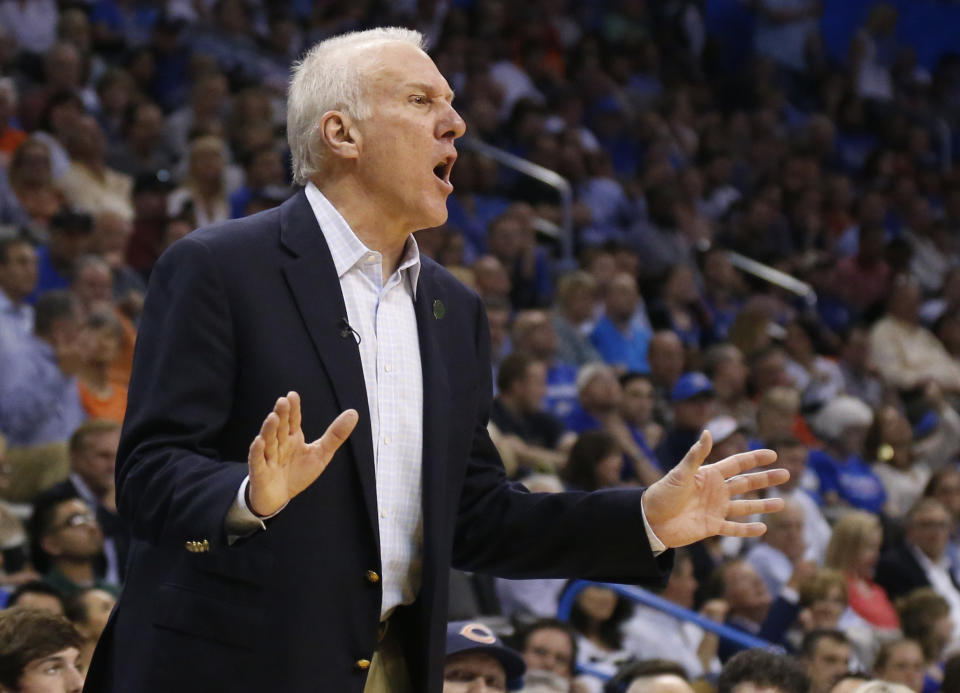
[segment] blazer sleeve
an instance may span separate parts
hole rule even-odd
[[[217,440],[231,414],[236,366],[231,310],[221,273],[208,246],[190,236],[174,244],[158,261],[153,271],[140,325],[129,392],[128,408],[121,438],[116,471],[118,509],[136,537],[155,543],[181,547],[186,540],[207,540],[212,544],[225,545],[224,518],[248,470],[245,460],[230,461],[221,459]]]
[[[498,454],[486,430],[492,397],[490,368],[480,367],[481,378],[471,454],[461,491],[455,527],[453,561],[456,568],[484,572],[515,579],[542,577],[568,578],[577,577],[606,581],[655,585],[665,582],[672,564],[672,550],[654,558],[646,535],[641,508],[641,489],[616,489],[593,492],[529,493],[519,484],[508,482]],[[490,364],[489,331],[484,310],[481,304],[477,310],[476,352],[478,364]]]

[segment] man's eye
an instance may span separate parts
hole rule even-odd
[[[414,95],[411,99],[413,102],[419,105],[424,105],[429,104],[430,100],[427,96],[423,95]]]

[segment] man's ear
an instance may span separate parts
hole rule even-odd
[[[61,552],[59,544],[55,541],[51,535],[42,538],[40,542],[41,548],[48,554],[54,557],[59,556]]]
[[[358,129],[350,116],[340,111],[328,111],[322,116],[318,130],[318,136],[321,140],[320,144],[335,156],[342,159],[355,159],[359,156],[360,134]]]

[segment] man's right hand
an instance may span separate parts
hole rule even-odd
[[[359,415],[353,408],[342,412],[330,425],[321,437],[311,443],[306,442],[301,426],[301,404],[299,394],[290,391],[286,396],[278,399],[273,410],[266,418],[259,433],[251,443],[248,459],[249,474],[248,493],[248,506],[253,513],[262,517],[272,516],[318,478],[339,448],[355,428]]]

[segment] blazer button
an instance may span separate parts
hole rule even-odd
[[[368,570],[365,574],[366,579],[369,583],[374,584],[378,583],[380,581],[380,577],[377,572],[372,570]]]
[[[366,659],[360,659],[355,662],[355,666],[358,670],[363,671],[368,670],[371,664],[370,660]]]

